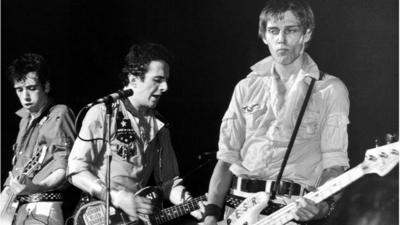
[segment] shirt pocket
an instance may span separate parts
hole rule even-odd
[[[260,125],[263,115],[265,115],[266,110],[266,106],[267,105],[255,102],[254,103],[250,103],[243,106],[242,109],[243,114],[246,122],[246,128],[251,129],[249,130],[254,130]]]
[[[126,144],[121,142],[117,140],[114,140],[112,146],[112,156],[123,164],[126,164],[126,166],[136,166],[141,163],[140,162],[140,158],[138,152],[138,146],[133,142],[129,143],[131,144]]]

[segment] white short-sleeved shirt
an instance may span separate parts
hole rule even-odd
[[[247,77],[239,82],[235,88],[229,107],[223,118],[220,130],[219,147],[217,158],[232,164],[230,169],[235,175],[255,179],[276,179],[294,127],[283,125],[278,119],[281,114],[281,110],[291,103],[286,100],[281,108],[277,108],[277,101],[278,95],[274,87],[276,76],[274,72],[274,63],[272,57],[268,57],[251,67],[252,71]],[[349,167],[349,160],[347,154],[348,138],[347,129],[349,109],[348,91],[342,81],[333,76],[326,74],[319,80],[320,72],[316,64],[309,55],[305,53],[302,67],[295,79],[308,85],[312,77],[317,79],[288,161],[283,174],[283,180],[290,180],[303,185],[316,186],[323,169],[335,166]],[[299,111],[304,98],[300,97],[297,102],[301,101],[294,110]],[[297,117],[291,119],[291,124],[295,123]]]

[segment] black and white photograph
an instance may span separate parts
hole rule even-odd
[[[1,0],[1,162],[0,225],[277,225],[399,225],[399,219],[399,25],[399,0],[353,0],[345,1],[323,0],[202,0],[141,1],[129,0],[110,1],[80,0]]]

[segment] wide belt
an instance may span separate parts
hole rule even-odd
[[[36,193],[28,195],[21,195],[17,196],[17,199],[20,203],[21,204],[37,202],[46,201],[62,201],[63,199],[63,194],[60,192],[47,192],[43,193]]]
[[[247,179],[233,176],[231,188],[231,194],[232,194],[244,197],[248,197],[247,193],[254,193],[258,192],[263,191],[270,193],[275,189],[276,181],[272,180],[261,180]],[[302,185],[292,182],[285,181],[281,181],[276,194],[279,195],[291,197],[292,196],[303,196],[308,191]]]

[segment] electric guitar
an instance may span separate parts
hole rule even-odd
[[[337,177],[328,181],[317,189],[315,192],[310,192],[303,197],[318,203],[329,197],[363,176],[370,173],[376,173],[381,176],[385,175],[393,169],[399,162],[400,143],[396,142],[388,145],[382,146],[367,150],[364,161],[355,167],[349,170]],[[222,225],[222,224],[239,225],[284,225],[293,219],[293,212],[297,209],[296,202],[288,204],[275,212],[259,220],[259,214],[268,204],[269,198],[268,194],[264,192],[259,192],[248,198],[230,215],[226,221],[222,221],[217,224]],[[259,199],[259,201],[255,201],[254,199]]]
[[[140,221],[129,221],[129,217],[122,211],[113,207],[110,207],[110,224],[115,225],[132,225],[136,224],[155,225],[159,225],[177,218],[199,209],[198,202],[202,201],[206,201],[206,196],[204,195],[190,200],[182,204],[163,209],[151,215],[139,215]],[[105,225],[105,202],[101,201],[94,201],[85,204],[79,208],[74,217],[74,225]],[[161,191],[156,187],[145,187],[137,192],[135,195],[145,197],[151,199],[157,205],[161,205]]]
[[[18,205],[18,201],[16,201],[16,195],[11,189],[7,187],[2,192],[0,195],[0,225],[11,225],[13,221]],[[38,150],[30,160],[25,164],[22,172],[17,178],[21,183],[25,176],[26,177],[32,178],[42,167],[47,151],[47,146],[43,145],[42,147],[38,148]]]

